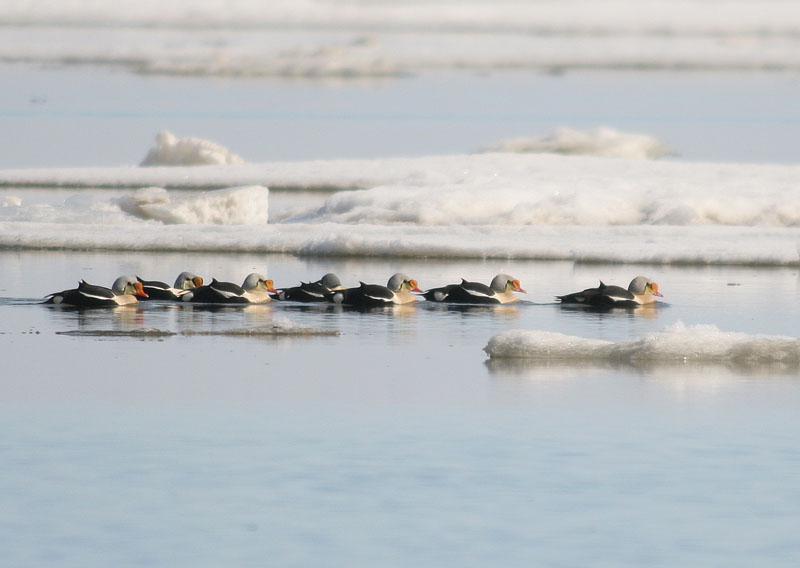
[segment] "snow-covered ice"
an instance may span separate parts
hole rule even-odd
[[[6,206],[0,208],[0,245],[4,247],[109,248],[163,250],[238,250],[323,255],[353,255],[426,257],[558,259],[593,261],[707,264],[797,265],[800,236],[800,166],[696,163],[538,154],[492,153],[483,154],[364,160],[343,160],[184,167],[0,170],[0,197]],[[291,216],[269,207],[268,187],[291,198],[292,190],[328,188],[315,204],[291,208]],[[70,186],[113,188],[106,190],[70,190]],[[52,187],[52,195],[31,188],[38,186]],[[268,213],[273,216],[269,225],[262,223]],[[163,223],[183,223],[179,229]]]
[[[675,153],[662,142],[653,137],[641,134],[624,133],[607,127],[599,127],[584,132],[563,126],[542,137],[522,137],[504,140],[480,149],[485,152],[556,153],[574,155],[588,155],[625,158],[635,158],[650,159],[663,157]]]
[[[494,335],[484,349],[491,358],[522,358],[546,361],[566,361],[574,363],[623,363],[640,365],[655,364],[723,364],[739,366],[777,365],[793,369],[800,367],[800,340],[793,337],[765,335],[721,331],[716,325],[698,325],[688,326],[679,322],[660,331],[631,341],[618,343],[603,340],[583,338],[541,330],[513,330]]]
[[[443,70],[474,71],[520,69],[558,72],[573,69],[724,69],[773,71],[800,69],[800,7],[784,0],[615,0],[604,2],[585,0],[519,2],[515,1],[472,0],[456,4],[448,0],[409,2],[313,0],[284,0],[265,3],[258,0],[198,0],[187,2],[64,0],[56,3],[43,0],[0,4],[0,21],[4,21],[4,32],[0,38],[0,61],[117,66],[143,73],[243,76],[361,77],[392,76]]]
[[[247,225],[267,223],[269,210],[269,193],[267,188],[260,186],[230,188],[205,192],[197,196],[170,195],[168,191],[162,188],[145,188],[118,200],[119,207],[124,212],[144,220],[152,219],[167,224],[190,224]]]
[[[226,148],[213,142],[193,137],[177,137],[169,131],[163,130],[156,136],[156,146],[150,150],[140,165],[145,166],[174,166],[213,165],[240,164],[244,163],[244,159],[231,152]]]

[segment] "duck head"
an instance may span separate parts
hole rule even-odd
[[[506,274],[499,274],[491,281],[490,287],[497,292],[504,292],[513,291],[525,293],[527,292],[521,288],[520,281]]]
[[[408,276],[402,273],[396,273],[387,281],[387,288],[395,292],[401,291],[424,292],[419,289],[417,281],[408,277]]]
[[[658,284],[643,276],[637,276],[630,282],[628,289],[631,293],[638,295],[643,295],[652,294],[653,296],[664,297],[659,291],[659,287]]]
[[[128,294],[141,297],[150,297],[144,291],[142,283],[131,276],[121,276],[116,279],[112,286],[112,291],[117,295],[124,295]]]
[[[277,293],[277,290],[275,290],[273,281],[258,273],[252,273],[246,277],[242,285],[242,288],[247,291],[253,291],[257,290],[266,291],[273,293]]]
[[[173,287],[180,290],[188,290],[203,286],[203,279],[200,277],[190,272],[181,272],[178,276]]]

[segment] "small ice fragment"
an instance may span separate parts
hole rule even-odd
[[[244,164],[244,159],[230,152],[227,148],[209,141],[192,137],[178,138],[169,131],[163,130],[156,137],[157,144],[149,152],[140,165],[145,166],[180,166]]]

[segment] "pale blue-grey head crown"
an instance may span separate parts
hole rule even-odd
[[[329,289],[341,288],[342,284],[338,276],[333,273],[327,273],[319,280],[320,284]]]
[[[514,279],[513,277],[506,274],[499,274],[495,276],[489,287],[497,292],[504,292],[510,284],[512,288]]]
[[[636,276],[630,283],[628,289],[631,293],[636,294],[641,294],[645,293],[647,286],[652,282],[647,277],[641,276]]]
[[[405,282],[407,282],[411,279],[403,273],[396,273],[388,280],[387,287],[388,288],[393,291],[399,291]]]
[[[187,290],[196,288],[196,283],[195,285],[194,279],[199,277],[197,275],[190,272],[181,272],[176,279],[174,284],[174,288],[181,290]]]
[[[126,294],[135,294],[135,284],[137,281],[133,276],[125,275],[121,276],[115,280],[112,286],[112,290],[115,294],[119,295]]]
[[[248,291],[257,289],[262,284],[266,281],[266,277],[258,273],[250,273],[245,279],[242,285],[242,288]]]

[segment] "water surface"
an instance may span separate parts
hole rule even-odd
[[[5,145],[0,156],[0,168],[112,166],[141,163],[162,128],[179,135],[205,138],[223,145],[250,162],[339,158],[369,158],[467,153],[508,138],[542,136],[561,125],[582,130],[602,126],[654,136],[673,149],[681,160],[795,163],[799,156],[791,142],[799,137],[800,121],[795,102],[799,78],[793,73],[613,73],[578,72],[559,75],[524,72],[483,75],[445,73],[395,79],[338,81],[270,79],[216,80],[196,77],[142,76],[119,71],[78,68],[35,68],[23,65],[0,65],[0,80],[7,87],[0,95],[0,127],[13,134],[14,144]]]
[[[675,322],[714,323],[724,330],[796,335],[797,307],[789,301],[776,310],[766,297],[797,297],[798,271],[787,269],[645,267],[522,262],[458,262],[300,259],[285,256],[28,252],[2,252],[0,258],[4,278],[0,311],[4,369],[0,383],[3,476],[0,486],[2,547],[12,565],[262,565],[265,558],[280,565],[586,565],[602,558],[607,565],[751,565],[757,561],[789,566],[800,553],[794,534],[799,513],[796,483],[799,385],[794,376],[767,370],[684,365],[653,368],[489,363],[482,349],[492,335],[510,328],[539,329],[616,341],[637,337]],[[257,268],[285,286],[334,270],[348,283],[358,278],[378,282],[400,268],[428,287],[462,276],[488,281],[500,269],[522,278],[530,304],[462,311],[425,305],[369,313],[285,304],[215,311],[153,303],[129,310],[63,310],[26,301],[69,286],[81,276],[99,284],[127,272],[168,280],[184,268],[231,279]],[[621,283],[642,271],[658,281],[669,305],[653,311],[601,314],[563,309],[549,303],[552,295],[592,285],[597,277]],[[271,325],[288,319],[298,325],[341,331],[332,337],[260,338],[182,335],[147,338],[62,335],[70,330],[223,330]]]

